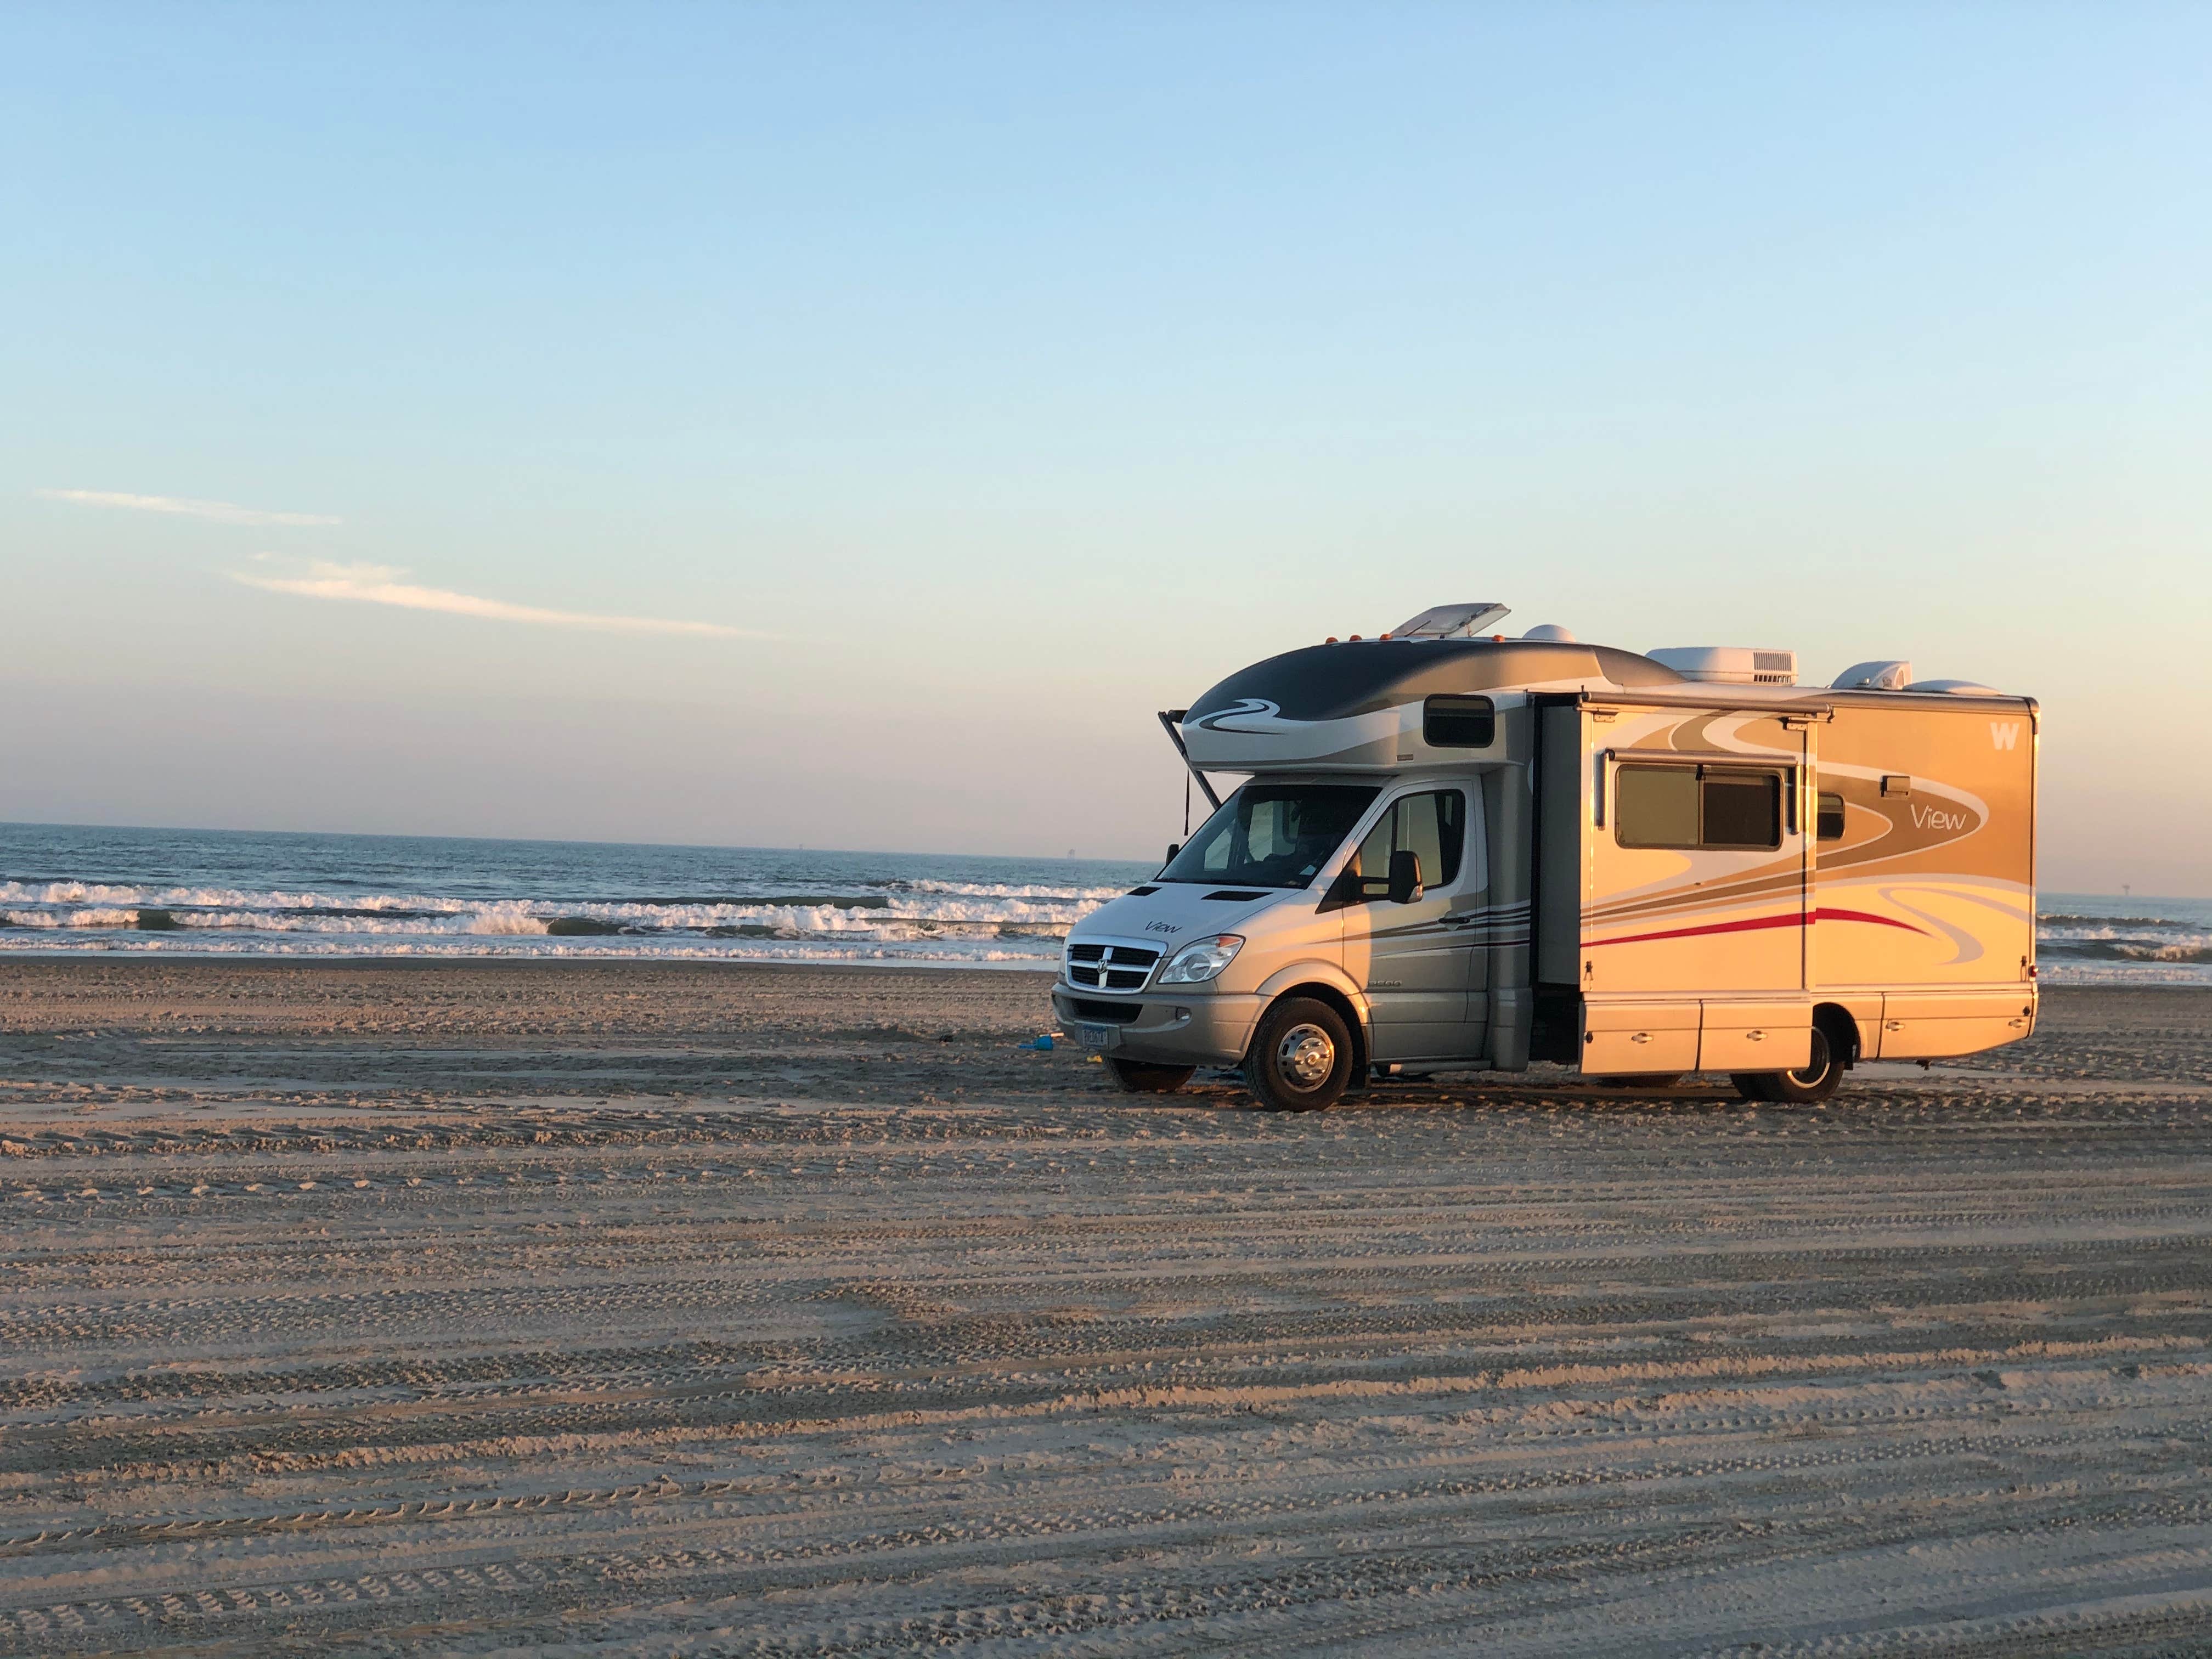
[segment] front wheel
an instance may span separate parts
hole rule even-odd
[[[1261,1108],[1282,1112],[1324,1109],[1341,1097],[1351,1078],[1353,1054],[1351,1034],[1341,1016],[1328,1004],[1311,998],[1288,998],[1276,1003],[1261,1018],[1245,1064],[1246,1080]]]
[[[1829,1097],[1839,1085],[1844,1066],[1822,1030],[1816,1026],[1812,1032],[1808,1062],[1804,1067],[1776,1073],[1732,1073],[1731,1079],[1741,1097],[1748,1101],[1788,1103],[1817,1103]]]
[[[1170,1093],[1181,1088],[1194,1073],[1195,1066],[1148,1063],[1109,1057],[1105,1064],[1122,1091],[1139,1093]]]

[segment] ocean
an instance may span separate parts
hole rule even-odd
[[[468,839],[0,824],[0,951],[184,952],[221,955],[638,957],[1050,967],[1074,921],[1154,872],[1149,862]],[[2049,893],[2041,896],[2039,958],[2047,981],[2212,984],[2212,901]]]
[[[1055,965],[1069,925],[1158,867],[1143,862],[471,839],[0,824],[0,951],[110,951],[234,955],[631,957],[1043,967]]]

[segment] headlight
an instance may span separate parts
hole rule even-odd
[[[1218,975],[1231,961],[1245,940],[1241,935],[1222,934],[1195,940],[1177,951],[1160,974],[1157,984],[1189,984],[1210,980]]]

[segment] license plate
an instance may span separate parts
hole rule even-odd
[[[1084,1047],[1102,1049],[1113,1046],[1116,1037],[1116,1027],[1103,1024],[1084,1024],[1077,1027],[1078,1042]]]

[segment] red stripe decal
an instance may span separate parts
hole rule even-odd
[[[1808,925],[1821,921],[1856,921],[1897,927],[1922,934],[1925,930],[1890,918],[1858,911],[1822,908],[1808,913],[1751,919],[1584,942],[1584,950],[1607,945]]]

